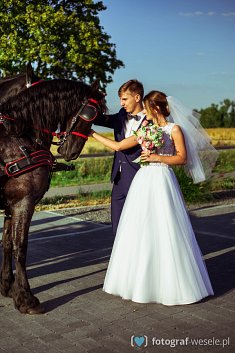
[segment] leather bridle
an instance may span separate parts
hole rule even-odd
[[[57,137],[60,141],[51,143],[57,145],[61,146],[65,143],[69,135],[74,135],[80,137],[81,137],[86,140],[88,139],[88,136],[80,132],[74,131],[75,128],[78,123],[79,119],[80,118],[87,122],[92,122],[96,118],[98,113],[101,109],[99,102],[97,100],[90,98],[88,98],[82,103],[78,111],[72,119],[71,118],[71,123],[69,127],[65,132],[53,133],[52,134]],[[46,132],[48,131],[43,131]]]
[[[57,137],[60,141],[56,142],[52,140],[52,144],[56,145],[61,146],[64,144],[67,139],[68,136],[72,134],[85,139],[86,141],[88,138],[88,136],[82,133],[74,131],[74,129],[76,126],[78,122],[78,118],[80,118],[84,120],[85,121],[90,122],[94,120],[97,116],[98,113],[101,109],[99,102],[96,100],[91,98],[87,98],[89,99],[84,100],[75,116],[72,118],[70,127],[69,127],[68,131],[56,133],[57,132],[51,132],[48,130],[44,129],[43,132],[50,134]],[[43,79],[42,79],[34,83],[28,82],[27,81],[26,87],[29,88],[40,83],[44,81]],[[12,121],[13,119],[8,118]],[[1,117],[1,112],[0,114],[0,119]],[[0,122],[1,124],[1,119]]]
[[[81,137],[86,140],[88,139],[88,136],[80,132],[74,131],[78,122],[79,118],[80,118],[87,122],[91,122],[96,118],[98,113],[101,109],[99,102],[97,100],[90,98],[89,98],[82,102],[82,103],[78,111],[75,115],[71,120],[71,123],[69,127],[65,132],[61,132],[57,133],[56,132],[52,132],[46,129],[43,129],[42,132],[56,136],[60,141],[56,142],[52,142],[52,145],[53,144],[61,146],[66,142],[68,136],[71,135],[75,135],[79,137]],[[15,121],[17,120],[6,115],[2,115],[0,112],[0,124],[4,125],[5,121],[6,120]]]

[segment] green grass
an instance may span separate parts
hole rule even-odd
[[[202,182],[204,183],[194,184],[192,178],[188,177],[185,173],[183,168],[181,167],[174,167],[174,171],[176,175],[178,181],[183,195],[186,202],[189,203],[200,202],[205,201],[209,201],[213,199],[209,185],[210,181]]]
[[[183,194],[186,202],[191,203],[212,200],[212,192],[224,190],[231,190],[235,189],[235,177],[223,177],[223,173],[233,172],[235,163],[235,150],[228,150],[226,151],[220,151],[218,160],[214,172],[222,174],[220,178],[214,179],[213,178],[205,182],[198,184],[194,184],[191,178],[185,175],[183,167],[175,167],[174,169]],[[76,170],[67,172],[57,172],[53,174],[51,186],[58,186],[81,185],[95,183],[109,182],[111,172],[113,157],[88,158],[80,159],[74,162]],[[100,197],[99,193],[90,193],[89,196],[85,195],[79,195],[80,201],[83,197],[94,201]],[[105,200],[109,200],[111,192],[107,191]]]
[[[214,172],[221,173],[223,173],[233,171],[235,170],[235,150],[222,150],[221,152],[220,150],[219,156]]]
[[[224,177],[223,174],[234,171],[235,161],[235,150],[225,150],[219,152],[219,157],[215,167],[212,173],[218,173],[222,175],[217,178],[212,178],[204,182],[198,184],[194,184],[191,178],[187,177],[182,167],[176,167],[175,170],[176,175],[186,202],[191,203],[205,201],[209,201],[213,199],[213,192],[233,190],[235,189],[235,177]]]
[[[113,157],[104,157],[88,158],[80,159],[74,162],[75,170],[71,171],[65,171],[57,172],[53,173],[52,181],[51,182],[51,186],[63,186],[82,185],[86,184],[107,182],[110,180],[110,176],[111,172]]]
[[[214,173],[219,173],[220,177],[219,178],[214,180],[212,179],[209,184],[209,188],[212,192],[216,191],[225,190],[234,190],[235,188],[235,177],[228,174],[228,176],[227,176],[223,174],[231,172],[230,173],[235,171],[235,150],[227,150],[225,151],[220,151],[219,157],[215,168],[214,169]]]

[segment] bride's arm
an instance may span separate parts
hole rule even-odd
[[[119,151],[128,149],[138,145],[137,139],[134,135],[124,139],[123,140],[119,142],[105,137],[99,134],[93,130],[91,130],[90,135],[105,146],[112,149],[112,150]]]

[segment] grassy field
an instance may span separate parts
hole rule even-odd
[[[54,173],[51,182],[51,186],[63,186],[82,185],[86,184],[107,182],[110,180],[110,176],[112,165],[113,159],[111,155],[106,157],[86,158],[81,158],[71,163],[75,166],[75,170],[69,171],[62,171]]]
[[[64,171],[53,173],[53,177],[51,183],[51,187],[61,186],[65,186],[80,185],[96,183],[104,183],[109,182],[113,159],[112,155],[107,157],[85,158],[81,158],[74,162],[75,170],[69,171]],[[213,172],[222,176],[226,173],[234,172],[235,160],[235,150],[223,150],[219,152],[219,157]],[[219,181],[216,182],[217,187],[213,187],[213,189],[221,190],[225,188],[222,184],[218,184],[222,178],[219,178]],[[179,170],[183,170],[182,166],[177,168],[175,168],[177,173],[179,173],[179,178],[184,178]],[[187,180],[191,185],[191,178]],[[232,186],[227,188],[233,188]]]
[[[206,129],[207,132],[214,146],[235,146],[235,128],[215,128],[211,129]],[[89,138],[85,145],[81,154],[85,154],[102,153],[111,152],[111,150],[95,140],[94,138],[90,137]],[[111,139],[113,139],[113,134],[111,133],[103,133],[101,134]],[[56,146],[52,146],[51,150],[54,155],[57,155],[57,148]]]
[[[206,129],[207,132],[211,139],[213,145],[216,146],[235,146],[235,128],[213,128],[209,129]]]
[[[211,193],[223,190],[235,190],[234,168],[235,162],[235,150],[220,151],[219,157],[214,172],[218,176],[205,182],[198,184],[193,184],[192,179],[186,176],[182,167],[176,167],[175,172],[177,177],[185,199],[186,203],[195,203],[214,199]],[[113,158],[111,155],[106,157],[86,158],[79,158],[72,162],[75,166],[75,170],[68,172],[57,172],[53,174],[51,186],[57,186],[80,185],[95,183],[109,182]],[[80,193],[73,197],[56,197],[52,200],[43,199],[36,209],[46,209],[51,207],[55,208],[68,207],[75,207],[79,206],[109,203],[111,194],[110,191],[102,191],[89,194],[84,194]],[[226,129],[219,128],[215,129],[208,129],[206,130],[211,139],[214,146],[235,146],[235,128]],[[92,138],[89,138],[83,149],[82,154],[91,154],[108,153],[112,151]],[[102,133],[107,137],[113,139],[113,133]],[[52,153],[57,156],[57,147],[52,146]],[[229,174],[224,176],[225,172]],[[52,207],[48,205],[53,204]]]
[[[225,150],[219,152],[219,158],[213,172],[214,176],[207,181],[199,184],[193,184],[192,179],[186,176],[182,167],[175,167],[174,169],[186,202],[190,204],[213,200],[213,192],[235,190],[235,184],[234,170],[235,160],[235,150]],[[107,157],[89,158],[78,159],[78,160],[74,162],[76,170],[68,172],[57,172],[53,174],[51,186],[81,185],[95,183],[109,182],[113,157],[108,155]],[[75,207],[87,205],[95,205],[99,204],[110,203],[111,191],[102,191],[88,194],[80,192],[76,196],[72,197],[62,196],[51,199],[43,199],[37,207],[38,210],[52,208]]]
[[[81,154],[85,154],[102,153],[107,153],[111,152],[111,150],[95,140],[94,138],[90,137],[89,137],[87,142],[86,142]],[[57,146],[52,145],[51,150],[51,152],[55,155],[57,155]],[[111,133],[103,133],[101,134],[111,139],[113,139],[113,134]]]

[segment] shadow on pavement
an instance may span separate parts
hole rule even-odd
[[[50,289],[76,281],[74,288],[81,285],[81,279],[85,279],[106,271],[106,263],[109,259],[114,239],[111,229],[96,228],[91,232],[91,224],[84,223],[83,228],[84,234],[75,234],[71,236],[63,237],[65,233],[65,227],[60,226],[60,233],[62,236],[55,239],[53,237],[29,243],[27,264],[28,268],[28,277],[32,279],[42,276],[43,279],[48,275],[55,274],[54,279],[47,283],[34,287],[32,290],[35,294],[48,291],[50,294]],[[222,296],[233,289],[235,284],[235,261],[234,252],[235,238],[232,238],[234,226],[235,212],[213,215],[207,216],[202,214],[200,217],[192,216],[191,219],[202,254],[207,256],[206,264],[216,297]],[[88,287],[82,289],[70,292],[44,302],[47,311],[50,311],[65,303],[71,301],[75,298],[101,288],[103,284],[89,285],[90,282],[83,281],[82,284]],[[104,263],[105,268],[97,271],[95,265]],[[72,231],[76,232],[76,223],[71,224]],[[73,275],[77,268],[78,276]],[[99,277],[99,282],[104,278]],[[87,267],[84,273],[84,267]],[[55,278],[63,278],[58,280]],[[50,234],[50,227],[48,231]]]

